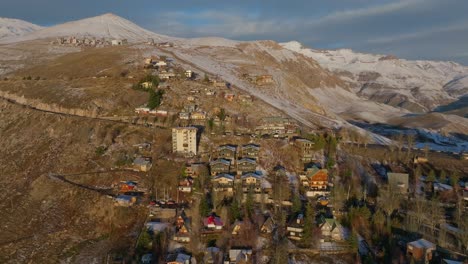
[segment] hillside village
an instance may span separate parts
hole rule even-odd
[[[464,152],[445,152],[416,145],[421,136],[408,130],[390,136],[385,145],[375,141],[366,131],[350,126],[309,125],[308,121],[272,104],[227,78],[205,70],[183,59],[177,51],[178,43],[149,38],[145,42],[131,43],[122,38],[79,37],[73,35],[45,41],[47,48],[81,48],[79,52],[57,56],[41,65],[13,71],[0,80],[1,118],[0,130],[5,136],[0,157],[6,161],[0,168],[7,174],[23,173],[16,179],[6,179],[4,199],[8,203],[0,209],[5,238],[0,239],[0,263],[30,262],[99,263],[165,263],[169,264],[222,263],[466,263],[468,251],[468,154]],[[237,78],[261,91],[278,90],[278,77],[261,67],[250,70],[247,66]],[[15,220],[30,218],[23,232]],[[56,89],[49,95],[45,87]]]
[[[175,60],[163,56],[145,59],[142,66],[149,74],[132,87],[149,93],[148,104],[135,107],[135,113],[142,118],[173,119],[171,155],[165,158],[183,164],[169,185],[153,185],[156,189],[140,188],[140,183],[129,181],[120,183],[115,206],[145,206],[148,210],[148,217],[140,234],[133,257],[141,258],[142,263],[160,262],[173,263],[282,263],[292,254],[299,253],[379,262],[396,257],[419,263],[462,257],[467,241],[462,239],[467,227],[464,220],[468,203],[468,192],[459,174],[446,171],[438,164],[431,164],[432,155],[429,151],[402,147],[415,141],[411,135],[399,138],[400,145],[384,150],[367,142],[365,137],[351,131],[307,130],[290,118],[279,116],[266,116],[254,123],[244,114],[235,111],[237,105],[247,109],[256,103],[254,98],[238,91],[227,82],[200,72],[181,68]],[[151,173],[151,157],[136,157],[131,166],[135,170]],[[369,164],[357,162],[357,157],[371,157],[380,161]],[[124,252],[107,256],[113,260],[130,257]],[[185,90],[171,86],[175,80],[182,81]],[[144,143],[138,146],[151,151],[151,143]],[[379,157],[373,156],[376,152],[387,153]]]

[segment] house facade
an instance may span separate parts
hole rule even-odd
[[[211,173],[213,176],[221,173],[229,173],[231,170],[231,162],[232,161],[221,158],[210,162],[210,169]]]
[[[258,159],[260,150],[260,146],[256,144],[246,144],[241,147],[241,156],[244,158],[248,158],[256,160]]]
[[[225,160],[235,161],[237,152],[237,146],[231,145],[222,145],[217,148],[217,154],[218,158],[227,159]]]
[[[227,174],[220,174],[216,176],[210,181],[212,182],[213,190],[217,192],[223,192],[227,194],[231,194],[232,196],[234,189],[234,176]]]
[[[241,175],[248,172],[255,172],[257,165],[257,164],[256,160],[248,158],[243,158],[237,161],[237,174],[240,175]]]
[[[295,140],[295,146],[298,148],[299,152],[302,162],[309,162],[313,160],[314,152],[314,142],[311,141],[307,139],[300,138]]]

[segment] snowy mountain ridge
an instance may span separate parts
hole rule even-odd
[[[113,14],[108,13],[103,15],[69,22],[41,29],[28,34],[17,37],[8,38],[3,41],[11,43],[20,41],[24,41],[38,39],[74,36],[79,37],[86,37],[84,36],[99,38],[126,39],[130,42],[136,42],[147,41],[150,37],[156,41],[163,41],[172,39],[170,37],[158,34],[142,28],[134,23],[128,20]]]
[[[285,48],[297,52],[316,61],[323,67],[338,74],[340,78],[352,84],[355,92],[362,96],[376,101],[406,108],[412,111],[426,112],[441,104],[453,101],[467,92],[468,88],[467,83],[468,67],[452,62],[399,59],[393,56],[359,53],[349,49],[329,50],[318,50],[307,48],[297,41],[279,44]]]

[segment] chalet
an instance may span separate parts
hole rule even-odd
[[[185,104],[183,108],[184,108],[183,111],[191,113],[196,111],[199,110],[199,106],[197,104],[193,103],[187,103],[189,104]]]
[[[205,94],[208,96],[212,96],[216,94],[216,92],[212,90],[207,90]]]
[[[213,190],[217,192],[225,192],[229,194],[233,194],[234,182],[234,176],[227,174],[220,174],[216,176],[211,180],[213,186]]]
[[[160,60],[154,64],[155,66],[160,67],[165,67],[167,66],[167,62],[162,60]]]
[[[266,117],[261,120],[260,125],[256,127],[256,132],[261,135],[274,135],[283,136],[286,134],[294,134],[296,131],[297,126],[295,122],[291,119],[290,118],[276,117]]]
[[[144,63],[146,66],[153,65],[153,58],[145,58],[144,61]]]
[[[205,218],[204,219],[203,224],[204,222],[204,227],[209,230],[222,230],[224,226],[224,224],[219,216],[218,216],[214,213],[211,214],[211,215]]]
[[[222,145],[217,148],[217,154],[218,158],[221,158],[233,161],[236,159],[237,150],[237,146],[233,145]]]
[[[189,120],[191,115],[190,114],[189,112],[180,112],[179,115],[179,119],[184,120]]]
[[[252,261],[253,252],[251,248],[231,248],[229,251],[228,258],[229,259],[225,260],[223,264],[228,264],[247,263],[251,263]]]
[[[248,158],[257,160],[259,156],[260,146],[256,144],[246,144],[241,147],[241,156],[244,158]]]
[[[143,143],[135,144],[132,146],[138,148],[138,150],[143,151],[150,151],[151,149],[151,143],[145,142]]]
[[[126,45],[129,42],[125,39],[114,39],[112,40],[111,41],[111,45],[114,46]]]
[[[127,191],[132,191],[136,190],[137,186],[138,183],[134,181],[121,181],[119,184],[119,192],[122,193],[129,192]]]
[[[190,96],[187,97],[187,100],[191,102],[195,101],[196,99],[196,97],[190,95]]]
[[[302,185],[308,186],[308,190],[306,194],[309,197],[313,197],[317,195],[324,195],[328,194],[329,190],[328,189],[328,170],[324,169],[319,169],[316,167],[312,167],[314,168],[308,168],[306,171],[306,175],[307,179],[305,183],[307,183]]]
[[[432,259],[433,252],[436,251],[436,246],[435,244],[424,239],[418,239],[420,240],[413,241],[407,244],[407,255],[411,258],[412,258],[416,261],[422,261],[425,263],[429,263]]]
[[[393,191],[403,194],[407,194],[409,190],[409,175],[406,173],[398,173],[388,172],[387,175],[389,186]]]
[[[154,88],[153,87],[153,82],[143,82],[142,84],[141,82],[141,87],[145,88],[146,89]]]
[[[232,161],[221,158],[210,162],[210,169],[211,173],[213,176],[220,173],[229,173],[230,171],[231,166],[231,162]]]
[[[137,201],[137,197],[129,195],[118,195],[115,199],[115,205],[118,206],[130,206],[134,205]]]
[[[238,98],[241,103],[249,105],[250,104],[253,102],[252,96],[250,95],[239,95]]]
[[[248,172],[254,172],[256,171],[257,163],[255,159],[245,158],[243,158],[237,161],[237,174],[240,175],[241,175]]]
[[[241,176],[242,184],[242,188],[244,193],[248,193],[252,191],[254,193],[261,193],[263,189],[262,184],[263,180],[261,176],[255,173],[248,173]]]
[[[309,162],[313,160],[314,150],[314,142],[311,141],[307,139],[299,138],[294,141],[295,146],[299,149],[299,152],[302,162]]]
[[[146,172],[150,170],[152,166],[151,159],[152,158],[144,157],[139,157],[135,158],[132,164],[133,166],[133,170],[136,171]]]
[[[274,230],[276,227],[276,225],[272,217],[267,217],[267,218],[263,224],[262,225],[260,229],[261,232],[265,234],[271,234]]]
[[[154,112],[154,115],[164,117],[168,116],[168,111],[166,110],[159,109],[151,112]]]
[[[294,240],[301,240],[303,236],[304,230],[304,215],[302,214],[298,214],[297,217],[291,219],[288,224],[286,229],[288,238]]]
[[[151,110],[152,109],[150,109],[147,107],[137,107],[139,108],[135,108],[135,113],[140,114],[149,114]]]
[[[158,76],[161,80],[166,80],[176,77],[176,74],[172,72],[163,71],[159,73]]]
[[[189,223],[190,222],[186,221],[177,228],[173,238],[174,241],[185,243],[189,243],[191,239],[190,238],[190,232]]]
[[[184,73],[187,79],[188,78],[192,78],[193,74],[194,73],[190,70],[186,70]]]
[[[179,181],[178,188],[178,189],[180,192],[191,193],[192,191],[193,181],[190,177],[187,178],[183,180]]]
[[[332,218],[325,218],[320,221],[322,222],[319,226],[320,229],[322,234],[322,241],[329,240],[338,241],[342,241],[346,239],[347,233],[346,229],[339,223],[334,219]]]
[[[237,220],[233,223],[232,230],[231,234],[234,235],[238,235],[243,227],[243,221]]]
[[[191,115],[191,119],[194,120],[205,120],[207,116],[206,112],[196,111],[198,112],[192,112]]]
[[[166,259],[166,264],[190,264],[192,263],[190,255],[182,253],[172,253],[174,254],[169,254]]]
[[[219,88],[225,88],[226,86],[226,82],[222,81],[214,80],[211,81],[212,86]]]

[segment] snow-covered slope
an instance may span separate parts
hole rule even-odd
[[[21,20],[17,19],[5,18],[0,18],[0,40],[8,38],[16,37],[24,35],[41,29],[43,27]]]
[[[417,112],[429,111],[440,105],[453,101],[460,96],[466,93],[467,87],[466,77],[468,73],[468,67],[452,62],[427,61],[399,59],[393,56],[359,53],[348,49],[332,50],[316,50],[303,47],[301,43],[294,41],[280,44],[286,48],[292,50],[314,59],[323,67],[339,74],[343,80],[352,83],[356,93],[369,99],[395,106],[399,106]]]
[[[171,38],[166,36],[157,34],[142,28],[130,21],[110,13],[99,16],[84,19],[70,22],[42,29],[20,37],[12,38],[7,39],[7,42],[13,42],[56,37],[71,36],[81,37],[86,36],[99,38],[126,39],[130,42],[146,41],[152,37],[155,41],[168,40]]]

